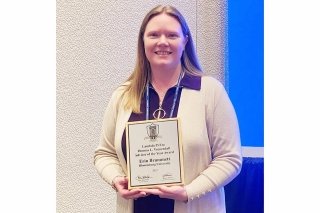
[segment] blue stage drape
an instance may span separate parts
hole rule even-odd
[[[239,175],[235,179],[225,186],[226,202],[227,213],[264,213],[264,158],[254,158],[244,157],[242,169]]]

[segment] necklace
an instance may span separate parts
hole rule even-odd
[[[172,118],[176,103],[177,98],[180,85],[181,79],[183,75],[183,71],[181,71],[176,87],[175,92],[174,98],[170,113],[170,118]],[[161,119],[165,117],[166,113],[164,109],[162,107],[162,103],[160,100],[159,104],[159,108],[154,111],[153,113],[153,117],[156,119]],[[146,88],[146,120],[149,120],[149,112],[150,108],[149,104],[150,100],[149,95],[150,84],[148,81]],[[158,114],[158,115],[155,114],[159,113]]]
[[[160,107],[153,112],[153,117],[156,119],[161,119],[165,117],[166,113],[164,109],[162,107],[162,103],[160,103],[159,106]]]

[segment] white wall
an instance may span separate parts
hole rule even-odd
[[[56,164],[57,212],[62,213],[97,213],[102,212],[115,213],[115,193],[98,175],[93,165],[93,153],[98,144],[103,113],[113,90],[126,79],[134,67],[138,33],[140,25],[145,14],[152,8],[158,4],[170,4],[175,6],[182,12],[189,23],[201,62],[205,72],[213,74],[224,83],[224,64],[226,41],[225,37],[226,15],[227,4],[225,0],[211,1],[144,1],[140,0],[130,1],[103,1],[99,0],[83,1],[67,1],[57,0],[57,29],[56,33],[57,43],[57,116],[56,129],[57,133],[56,156]]]

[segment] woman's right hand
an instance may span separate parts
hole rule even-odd
[[[136,199],[138,198],[147,196],[147,193],[136,189],[128,190],[128,180],[126,177],[122,177],[118,176],[113,179],[113,184],[117,191],[121,196],[122,197],[126,199]]]

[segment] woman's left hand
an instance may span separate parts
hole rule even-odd
[[[154,188],[148,189],[140,189],[140,191],[143,191],[147,193],[148,194],[152,194],[157,195],[162,198],[167,198],[176,200],[180,201],[184,201],[184,202],[188,200],[187,192],[183,186],[165,186],[161,185],[163,186],[158,186]]]

